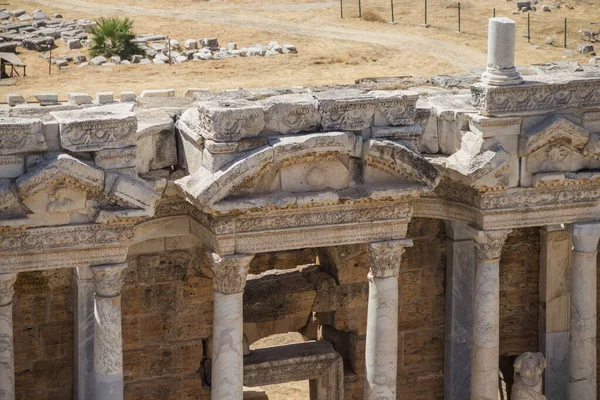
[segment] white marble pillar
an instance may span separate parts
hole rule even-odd
[[[568,361],[569,379],[568,391],[570,400],[595,400],[597,395],[597,382],[596,367],[597,353],[596,344],[597,322],[596,315],[597,311],[596,292],[597,269],[596,264],[598,241],[600,237],[600,222],[587,222],[569,225],[568,230],[572,237],[573,245],[571,264],[570,332],[569,339],[569,357]]]
[[[540,263],[539,286],[539,310],[538,351],[545,355],[547,362],[547,367],[544,373],[544,393],[548,399],[567,399],[568,393],[568,359],[569,325],[570,268],[570,262],[572,242],[569,234],[561,225],[547,226],[540,230]]]
[[[497,400],[499,396],[498,389],[499,363],[499,263],[502,248],[507,237],[511,230],[496,230],[484,231],[472,229],[473,237],[475,244],[475,261],[476,265],[473,298],[473,338],[471,358],[471,400]]]
[[[398,276],[400,272],[401,257],[405,248],[412,246],[412,240],[391,240],[380,242],[372,243],[367,246],[367,252],[370,265],[370,270],[368,276],[369,288],[367,328],[366,335],[364,400],[396,400],[397,365],[398,353]]]
[[[93,354],[94,400],[122,400],[124,387],[123,380],[122,328],[121,311],[121,292],[123,281],[123,272],[128,263],[115,264],[94,266],[90,267],[94,277],[95,288],[94,305],[94,349]]]
[[[75,336],[74,345],[74,400],[81,400],[92,399],[93,395],[93,364],[94,330],[94,297],[95,287],[92,273],[90,267],[73,267],[72,285],[73,295],[74,321]]]
[[[0,274],[0,398],[4,400],[15,400],[15,382],[14,359],[13,324],[12,316],[14,285],[17,277],[16,273]]]
[[[214,288],[214,303],[212,349],[211,400],[243,400],[243,291],[245,287],[247,274],[253,255],[231,255],[221,256],[212,252],[209,256],[214,274],[213,278]]]
[[[474,243],[466,225],[454,222],[446,221],[447,253],[445,302],[445,329],[444,364],[444,400],[468,400],[470,396],[470,388],[472,329],[472,300],[475,270],[474,255]]]
[[[485,84],[495,86],[513,85],[522,83],[523,79],[517,71],[514,65],[515,55],[515,22],[509,18],[501,17],[489,19],[488,34],[488,43],[487,66],[481,81]]]

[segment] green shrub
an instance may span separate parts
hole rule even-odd
[[[135,54],[140,54],[142,51],[136,42],[134,42],[135,36],[132,31],[133,25],[133,21],[128,18],[111,17],[109,18],[101,18],[95,22],[98,24],[91,30],[92,36],[89,52],[92,57],[101,56],[109,57],[117,55],[126,60]]]

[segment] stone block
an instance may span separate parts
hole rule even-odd
[[[59,104],[58,98],[58,94],[54,93],[37,93],[39,94],[35,94],[36,99],[38,100],[41,106],[44,106],[55,105]]]
[[[141,348],[140,337],[140,325],[138,316],[122,316],[122,326],[123,348],[124,351],[128,350],[137,349]]]
[[[70,39],[66,41],[67,48],[71,50],[78,49],[82,48],[82,44],[80,39]]]
[[[192,276],[182,283],[181,289],[180,308],[182,309],[189,305],[191,306],[207,304],[212,304],[214,294],[213,291],[213,286],[212,279]]]
[[[114,101],[114,96],[113,92],[97,92],[96,95],[96,99],[97,103],[102,104],[106,104],[113,103]]]
[[[107,149],[128,147],[132,145],[137,128],[137,118],[133,112],[124,112],[96,111],[93,108],[81,110],[56,112],[50,114],[59,122],[61,144],[63,148],[73,151],[94,151]]]
[[[202,135],[205,139],[210,139],[220,142],[226,142],[237,141],[243,138],[257,136],[263,130],[264,124],[264,115],[263,110],[260,106],[245,100],[233,100],[231,101],[217,101],[204,103],[198,107],[198,113],[199,121],[195,123],[198,127],[198,134]]]
[[[154,398],[164,400],[179,400],[182,398],[181,383],[178,377],[167,377],[165,378],[134,382],[127,382],[124,389],[125,399],[149,399]]]
[[[263,105],[265,121],[265,129],[269,132],[280,134],[291,134],[316,131],[320,125],[321,117],[318,111],[318,102],[314,97],[308,94],[292,94],[288,95],[274,96],[263,101]]]
[[[15,106],[19,104],[25,104],[26,102],[22,95],[18,94],[8,94],[7,97],[7,104],[10,106]]]
[[[136,166],[137,146],[124,147],[126,148],[101,150],[94,153],[94,161],[97,167],[105,169],[126,168],[132,168]]]
[[[6,156],[0,156],[0,179],[9,178],[14,178],[18,177],[24,173],[24,169],[25,163],[24,157],[20,155],[8,155]]]
[[[312,286],[299,270],[273,270],[260,275],[248,277],[246,288],[244,292],[244,321],[248,323],[256,323],[304,316],[307,320],[311,313],[316,294]]]
[[[174,89],[157,89],[155,90],[143,90],[141,94],[140,93],[140,98],[161,97],[175,97],[175,93]]]
[[[358,374],[364,374],[365,368],[365,360],[366,340],[366,336],[358,336],[350,333],[349,338],[349,342],[348,357],[352,371]]]
[[[74,346],[74,330],[72,321],[68,321],[66,322],[61,322],[41,325],[39,328],[39,339],[41,356],[45,359],[52,359],[63,358],[72,359]]]
[[[41,121],[36,119],[14,118],[0,118],[0,155],[7,155],[20,153],[45,151],[47,148],[42,130],[42,125]]]
[[[142,255],[138,257],[137,266],[138,282],[144,284],[151,284],[164,282],[183,281],[187,274],[188,269],[190,265],[191,258],[189,253],[185,251],[175,251],[153,255]]]
[[[191,97],[193,98],[195,94],[206,94],[210,93],[208,89],[206,88],[188,88],[184,93],[184,97]]]
[[[139,337],[143,345],[154,344],[162,344],[167,343],[172,339],[174,330],[174,313],[161,313],[159,314],[148,314],[139,316]]]
[[[207,303],[192,307],[188,307],[181,311],[177,312],[175,326],[176,327],[175,336],[177,340],[202,339],[206,339],[212,335],[213,306],[212,303]]]
[[[120,94],[120,101],[123,102],[136,102],[136,96],[135,92],[131,91],[121,91]]]
[[[68,98],[70,103],[78,105],[88,104],[92,104],[93,98],[89,95],[85,93],[68,93]]]

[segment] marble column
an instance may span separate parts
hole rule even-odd
[[[495,86],[513,85],[522,83],[523,79],[517,71],[514,65],[515,55],[515,22],[509,18],[501,17],[489,19],[488,34],[488,42],[487,65],[486,70],[483,74],[481,81],[485,84]]]
[[[472,300],[475,270],[474,255],[474,243],[466,225],[454,222],[446,221],[447,253],[445,302],[445,329],[444,364],[444,400],[468,400],[470,396],[470,388],[472,329]]]
[[[502,248],[507,237],[511,230],[492,230],[484,231],[472,229],[473,238],[475,242],[474,250],[476,267],[475,272],[475,279],[473,295],[473,320],[471,364],[471,400],[498,400],[499,354],[499,263]]]
[[[597,268],[596,263],[598,241],[600,237],[600,222],[587,222],[569,225],[568,230],[571,235],[573,246],[571,261],[571,276],[570,321],[569,350],[568,361],[569,381],[568,388],[569,400],[596,400],[597,390],[596,362],[597,358],[596,340],[597,322],[596,316],[597,312],[596,293]]]
[[[122,328],[121,309],[121,292],[123,281],[123,272],[127,267],[127,263],[92,266],[91,270],[93,274],[95,286],[94,307],[94,341],[93,356],[94,400],[122,400],[124,387],[123,380]]]
[[[14,285],[17,277],[16,273],[0,274],[0,398],[4,400],[15,400],[15,382],[14,359],[13,323],[12,316]]]
[[[212,349],[212,363],[211,400],[243,400],[243,292],[250,263],[254,255],[231,255],[221,256],[212,252],[209,257],[214,275],[213,279],[214,287],[214,303]]]
[[[547,367],[544,373],[544,393],[548,399],[568,399],[568,359],[569,325],[570,268],[570,260],[572,243],[569,233],[564,230],[561,225],[547,226],[540,230],[540,241],[541,247],[540,256],[539,293],[539,324],[538,335],[539,351],[544,354],[547,361]]]
[[[391,240],[380,242],[372,243],[367,246],[367,253],[370,264],[370,270],[368,275],[369,289],[367,326],[366,335],[364,400],[396,400],[397,365],[398,353],[398,276],[400,272],[401,257],[405,248],[412,246],[412,240]]]
[[[95,287],[93,278],[93,274],[89,266],[73,268],[72,284],[73,294],[74,322],[75,335],[74,346],[74,400],[81,400],[91,399],[93,395],[93,376],[94,330],[94,297]]]

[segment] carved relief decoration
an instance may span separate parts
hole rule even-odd
[[[121,264],[116,264],[92,266],[91,269],[94,277],[94,281],[97,294],[104,297],[114,297],[120,295],[124,279],[123,272],[128,267],[127,263],[119,263]]]
[[[370,275],[376,278],[381,278],[397,276],[400,272],[401,257],[405,250],[405,247],[412,247],[412,240],[405,239],[403,240],[394,240],[370,243],[367,247],[367,254],[370,265]]]
[[[7,274],[0,274],[0,306],[9,305],[12,301],[14,293],[14,284],[17,278],[17,273],[9,273]]]
[[[246,280],[251,260],[253,259],[254,255],[239,255],[241,254],[221,256],[212,252],[208,255],[211,263],[211,268],[214,274],[213,277],[214,289],[219,292],[227,294],[239,293],[243,291],[246,284]]]
[[[502,248],[506,239],[513,230],[491,230],[489,231],[478,231],[473,236],[475,243],[475,254],[476,260],[491,260],[500,259]]]

